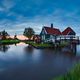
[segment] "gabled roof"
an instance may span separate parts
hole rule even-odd
[[[47,34],[54,35],[61,35],[61,33],[59,29],[48,27],[44,26],[44,28]]]
[[[73,31],[74,30],[69,27],[65,29],[62,33],[62,35],[69,35],[69,33],[76,33]]]

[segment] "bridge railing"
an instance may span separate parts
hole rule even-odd
[[[66,40],[64,39],[68,40],[73,39],[74,40],[78,40],[79,41],[80,40],[80,36],[66,35],[68,36],[60,35],[62,36],[58,36],[57,35],[56,40]],[[52,38],[48,38],[44,41],[47,42],[55,42],[55,38],[54,37]]]

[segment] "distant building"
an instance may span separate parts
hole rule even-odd
[[[2,40],[2,36],[0,34],[0,40]]]
[[[42,42],[41,41],[41,39],[40,35],[33,35],[32,38],[32,40],[38,43]]]
[[[42,29],[41,33],[40,34],[42,41],[43,41],[50,39],[48,40],[52,39],[50,40],[56,40],[54,39],[62,34],[59,29],[53,27],[53,24],[51,24],[51,27],[44,26]]]

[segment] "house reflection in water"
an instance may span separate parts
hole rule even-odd
[[[65,55],[69,55],[74,56],[77,54],[77,45],[75,44],[70,44],[70,45],[61,49],[61,50]]]
[[[51,54],[52,52],[56,53],[57,50],[60,54],[62,53],[66,55],[74,55],[74,57],[77,53],[77,45],[75,44],[71,44],[73,45],[70,45],[66,47],[58,49],[47,49],[47,51],[52,51]],[[24,49],[25,53],[29,53],[29,54],[34,52],[35,49],[30,45],[28,45],[24,47]],[[10,45],[0,45],[0,51],[3,52],[7,52],[10,47]],[[18,43],[20,44],[15,44],[15,46],[25,45],[25,42],[24,44],[22,43]],[[40,48],[40,50],[41,50],[41,49]],[[45,50],[46,50],[46,49],[45,48]],[[42,49],[42,51],[43,51],[43,50]],[[44,53],[45,53],[45,52],[44,51]]]
[[[76,44],[72,44],[71,46],[71,50],[73,53],[74,54],[78,53],[77,52],[77,45]]]
[[[3,52],[7,52],[10,47],[8,46],[10,45],[0,45],[0,51]]]

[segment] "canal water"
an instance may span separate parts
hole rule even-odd
[[[36,49],[24,43],[18,43],[20,44],[8,45],[0,45],[0,80],[51,80],[57,76],[59,76],[67,73],[68,71],[74,67],[74,65],[80,61],[80,45],[76,46],[75,51],[75,53],[70,50],[66,48],[62,49]]]

